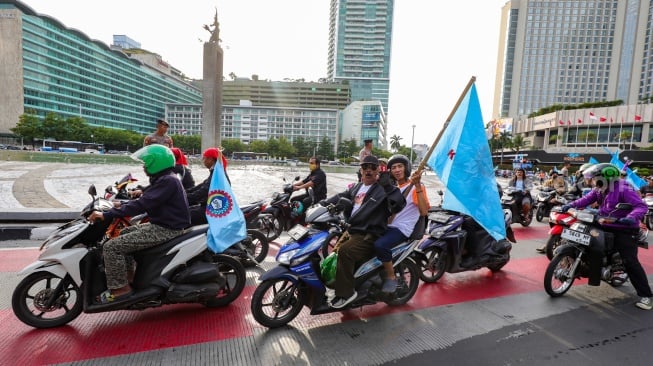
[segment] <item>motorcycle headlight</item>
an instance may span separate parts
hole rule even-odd
[[[285,265],[290,265],[291,262],[291,258],[302,248],[297,248],[299,249],[292,250],[278,254],[277,261],[278,262]]]

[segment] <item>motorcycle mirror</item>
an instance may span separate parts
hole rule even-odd
[[[92,184],[91,184],[88,190],[88,193],[93,197],[95,197],[97,195],[97,191],[95,186]]]
[[[297,176],[296,176],[294,180],[297,181],[299,181],[301,179],[299,175]]]

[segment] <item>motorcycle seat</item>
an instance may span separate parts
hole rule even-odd
[[[161,244],[145,249],[138,251],[134,253],[135,257],[160,256],[169,251],[169,249],[181,242],[192,237],[207,233],[208,227],[208,223],[203,225],[192,226],[188,229],[181,235]]]

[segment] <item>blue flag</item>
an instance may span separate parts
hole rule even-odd
[[[502,239],[506,237],[504,217],[493,169],[491,154],[485,132],[476,88],[473,84],[447,126],[427,163],[434,170],[445,187],[445,193],[442,207],[451,210],[463,213],[471,216],[496,239]]]
[[[225,174],[221,159],[218,159],[214,167],[213,173],[207,200],[206,215],[209,227],[207,234],[207,245],[209,249],[216,253],[221,253],[234,244],[241,241],[247,237],[246,224],[244,216],[237,203]]]
[[[644,186],[648,184],[645,180],[640,177],[627,166],[625,170],[626,174],[626,181],[630,184],[637,189],[639,189]],[[624,171],[624,163],[620,161],[619,156],[619,148],[613,153],[608,149],[604,147],[604,149],[610,153],[611,157],[610,163],[618,167],[622,171]]]

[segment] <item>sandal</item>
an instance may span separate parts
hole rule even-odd
[[[106,290],[100,294],[96,297],[96,303],[101,304],[106,304],[122,300],[132,295],[133,291],[134,290],[132,290],[125,294],[118,296],[113,295],[110,290]]]

